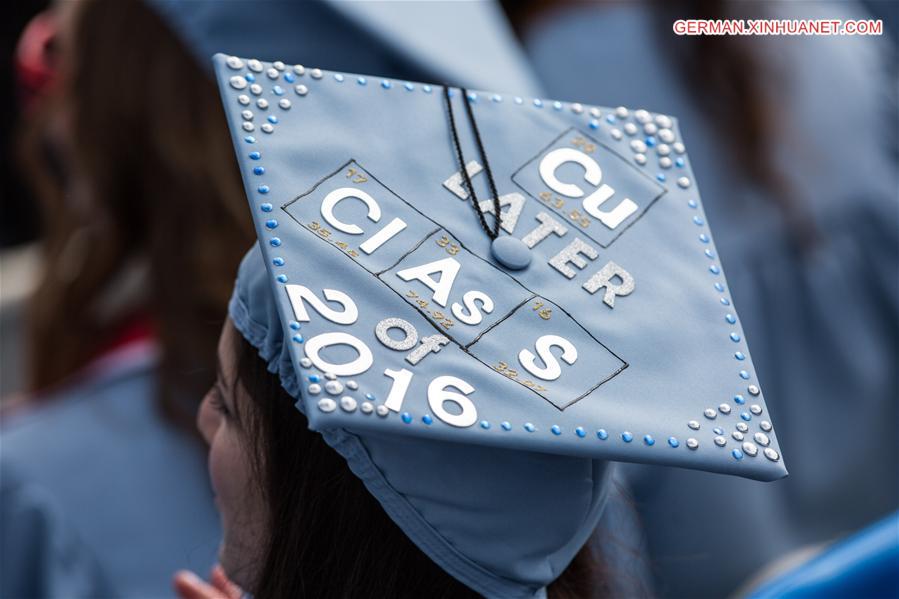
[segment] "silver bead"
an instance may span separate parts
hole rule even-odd
[[[726,446],[727,441],[725,437],[719,435],[714,438],[714,442],[717,446],[722,447]]]
[[[265,123],[261,125],[260,129],[264,132],[268,134],[273,133],[274,129],[273,125],[269,123]]]
[[[672,122],[670,118],[665,115],[660,114],[655,116],[655,121],[659,128],[669,128],[672,126]]]
[[[382,404],[377,406],[376,411],[377,415],[381,417],[385,417],[389,414],[389,409],[384,405]]]
[[[772,430],[772,426],[770,422],[768,421],[762,421],[759,423],[759,427],[764,431],[769,432]]]
[[[672,166],[672,161],[670,157],[664,156],[659,159],[659,161],[660,167],[664,169],[670,169]]]
[[[250,99],[247,95],[243,94],[242,94],[238,96],[238,100],[239,104],[245,106],[249,105],[250,101]]]
[[[342,393],[344,388],[343,385],[340,381],[330,380],[325,383],[325,390],[328,394],[335,395]]]
[[[315,383],[311,383],[307,388],[307,392],[312,395],[316,395],[320,393],[322,389],[320,384]]]
[[[584,111],[583,106],[579,103],[575,103],[571,105],[571,111],[575,114],[580,114]]]
[[[738,422],[736,425],[737,430],[744,433],[748,431],[748,425],[744,422]]]
[[[367,401],[361,404],[360,409],[363,414],[370,414],[374,411],[374,407],[372,403]]]
[[[332,372],[328,372],[324,374],[324,375],[327,380],[335,380],[337,379],[337,375]]]
[[[267,74],[268,78],[273,80],[277,79],[280,75],[279,71],[274,68],[270,68],[266,71],[266,76]]]
[[[627,122],[623,128],[625,133],[631,136],[635,135],[638,130],[636,125],[631,122]]]
[[[336,402],[330,398],[321,398],[317,403],[319,410],[325,413],[329,413],[334,411],[337,406]]]
[[[634,157],[635,162],[640,165],[645,165],[647,161],[645,154],[640,153],[636,153]]]
[[[255,84],[250,85],[250,92],[255,95],[259,95],[263,92],[261,85],[257,84],[253,83]]]
[[[263,68],[262,64],[259,60],[253,59],[247,60],[247,67],[252,71],[257,72],[262,72]]]
[[[778,461],[780,457],[777,451],[769,447],[764,449],[764,453],[767,458],[772,461]]]
[[[256,127],[252,124],[254,123],[247,122],[243,122],[242,125],[243,130],[249,132],[253,131]]]
[[[281,61],[276,61],[272,63],[274,68],[278,70],[279,71],[283,71],[285,68],[285,64]]]
[[[314,79],[321,79],[324,73],[320,70],[322,69],[315,68],[310,71],[310,76]]]
[[[661,141],[665,143],[670,143],[674,142],[675,138],[674,133],[670,129],[664,128],[658,131],[658,136]]]
[[[723,414],[728,414],[731,412],[731,408],[729,404],[723,403],[718,406],[718,410]]]
[[[249,110],[245,110],[240,113],[242,117],[245,121],[249,121],[253,120],[254,116],[253,112]]]
[[[291,102],[286,98],[281,98],[278,103],[280,108],[286,110],[290,109],[291,107]]]
[[[672,143],[672,147],[677,154],[681,154],[685,153],[685,147],[683,143],[679,142]]]
[[[347,412],[352,412],[356,410],[357,406],[357,401],[353,397],[349,396],[344,396],[339,399],[341,409]]]
[[[669,145],[662,143],[664,144],[659,144],[656,150],[659,156],[666,156],[670,154],[671,150]]]
[[[299,64],[295,65],[294,64],[293,70],[295,74],[301,76],[305,74],[306,70],[304,66]]]
[[[686,445],[689,449],[694,450],[698,448],[699,444],[699,442],[694,438],[688,438],[686,442]]]
[[[297,95],[302,96],[304,96],[308,94],[308,87],[302,84],[299,84],[294,88]]]
[[[742,445],[743,452],[751,457],[757,456],[758,450],[756,445],[750,442],[744,442]]]
[[[634,112],[634,119],[638,122],[642,124],[649,122],[651,118],[650,114],[647,110],[643,109],[639,109]]]
[[[647,146],[642,140],[636,139],[630,142],[630,147],[634,153],[642,153],[646,152]]]
[[[241,90],[247,87],[247,82],[245,78],[241,76],[233,76],[229,79],[229,83],[232,88],[239,90]]]
[[[691,183],[690,179],[686,177],[681,177],[677,179],[677,183],[680,187],[685,189],[689,187],[690,187]]]
[[[747,389],[750,394],[754,396],[758,396],[760,393],[760,391],[759,387],[753,384],[754,385],[749,385]]]
[[[622,119],[627,118],[629,113],[627,108],[623,106],[620,106],[615,109],[615,116],[618,118]]]
[[[256,104],[258,108],[264,110],[268,108],[269,104],[268,100],[267,100],[263,98],[259,98],[258,100],[257,98]]]
[[[754,440],[760,445],[764,446],[768,446],[770,443],[770,438],[765,433],[761,432],[756,432],[753,436]]]
[[[697,420],[692,420],[688,422],[688,427],[693,430],[699,430],[700,428],[700,424]]]
[[[305,357],[300,360],[300,365],[304,368],[309,368],[313,365],[310,359],[306,357]]]
[[[230,56],[226,59],[226,63],[228,67],[234,70],[238,70],[244,68],[244,62],[239,58],[235,56]]]
[[[732,438],[737,441],[742,441],[744,440],[744,436],[742,432],[738,431],[733,431],[732,434]]]
[[[708,408],[704,410],[704,416],[708,419],[715,419],[717,414],[715,410],[711,408]]]
[[[616,140],[621,140],[623,136],[621,129],[613,128],[610,131],[610,133],[611,137]]]
[[[648,135],[653,135],[657,132],[658,128],[655,124],[650,122],[651,123],[646,123],[644,126],[644,132]]]
[[[357,390],[359,386],[358,387],[358,383],[354,380],[349,380],[351,381],[347,381],[346,386],[348,389],[353,390]]]
[[[762,413],[762,409],[760,405],[756,404],[752,404],[750,407],[750,412],[754,415],[759,415]]]
[[[589,115],[594,118],[598,118],[601,116],[601,112],[598,107],[594,107],[589,110]]]

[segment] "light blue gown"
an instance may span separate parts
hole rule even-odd
[[[820,243],[805,257],[795,250],[782,215],[757,186],[741,182],[727,145],[741,143],[734,132],[718,129],[700,109],[672,63],[648,8],[620,5],[581,5],[551,14],[527,33],[525,46],[550,96],[658,111],[678,116],[706,211],[790,471],[789,479],[767,484],[698,472],[655,467],[631,467],[629,471],[651,550],[650,558],[660,593],[673,597],[726,596],[757,569],[799,547],[826,541],[861,528],[894,510],[899,503],[896,424],[899,420],[899,208],[896,151],[895,61],[887,38],[751,38],[749,46],[767,54],[775,70],[786,75],[781,85],[768,78],[761,85],[778,85],[775,112],[781,138],[774,155],[821,234]],[[783,4],[779,9],[787,16],[848,18],[854,5]]]

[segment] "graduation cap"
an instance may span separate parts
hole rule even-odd
[[[663,114],[453,88],[217,55],[214,60],[222,97],[297,385],[298,405],[316,431],[340,429],[611,460],[673,465],[772,481],[787,474],[748,348],[704,212],[676,120]]]

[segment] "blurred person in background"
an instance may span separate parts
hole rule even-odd
[[[763,567],[798,550],[822,546],[882,518],[899,507],[896,424],[899,420],[899,191],[897,160],[896,58],[888,34],[876,37],[678,37],[671,31],[675,19],[741,18],[844,19],[869,17],[857,3],[741,3],[712,0],[661,3],[504,2],[548,96],[658,111],[677,116],[737,308],[740,312],[785,455],[789,456],[790,478],[766,485],[704,473],[643,466],[628,467],[647,538],[659,594],[672,597],[721,597],[732,593]],[[630,141],[652,137],[652,129],[623,136],[623,151],[631,155]],[[653,147],[646,156],[663,173]]]

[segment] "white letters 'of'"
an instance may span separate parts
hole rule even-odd
[[[527,349],[522,349],[518,356],[519,361],[526,370],[535,376],[543,380],[552,381],[557,379],[562,375],[561,366],[550,350],[554,346],[562,348],[561,359],[570,365],[574,364],[578,357],[577,349],[569,340],[557,335],[544,335],[537,339],[535,344],[537,355]],[[541,367],[536,364],[537,356],[543,361],[546,367]]]
[[[571,198],[582,198],[586,193],[576,183],[564,183],[557,178],[556,171],[561,165],[567,163],[577,163],[585,169],[584,178],[590,184],[598,187],[594,192],[582,200],[583,209],[610,229],[614,229],[630,216],[637,211],[638,207],[631,199],[625,198],[611,210],[607,211],[600,210],[600,206],[614,195],[615,190],[607,184],[602,184],[602,171],[599,165],[594,159],[583,152],[572,148],[559,148],[548,153],[539,163],[539,173],[544,183],[555,192]]]

